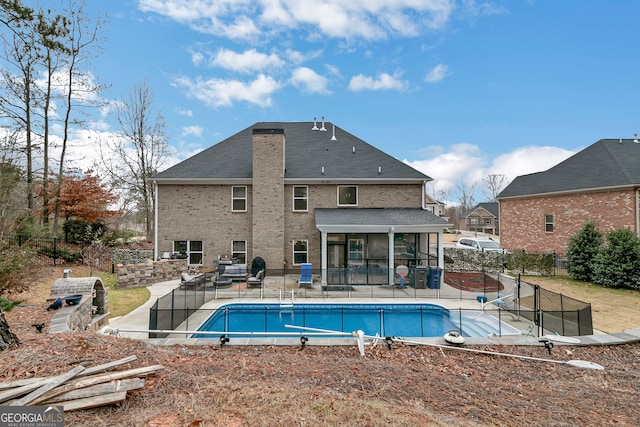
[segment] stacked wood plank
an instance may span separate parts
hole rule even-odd
[[[92,367],[77,366],[69,371],[56,376],[35,378],[6,382],[0,382],[0,405],[6,406],[45,405],[53,405],[64,406],[64,412],[120,403],[126,399],[128,391],[144,388],[144,377],[153,374],[162,369],[163,365],[155,365],[121,371],[107,372],[122,365],[136,360],[136,356],[130,356],[119,360]]]

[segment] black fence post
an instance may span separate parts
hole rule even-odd
[[[54,267],[57,263],[58,254],[57,251],[57,239],[55,236],[53,239],[53,255]]]

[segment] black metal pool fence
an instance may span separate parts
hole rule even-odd
[[[268,271],[263,287],[254,288],[248,287],[241,281],[234,281],[223,286],[217,286],[214,280],[205,281],[202,285],[185,289],[178,288],[158,299],[150,310],[149,330],[173,330],[189,320],[206,303],[212,300],[268,299],[283,302],[293,302],[300,299],[363,300],[370,298],[420,300],[456,299],[478,301],[478,309],[497,309],[499,315],[511,313],[515,317],[527,319],[534,325],[538,335],[543,331],[569,336],[590,335],[593,331],[590,304],[528,284],[517,277],[499,273],[465,272],[469,277],[469,283],[449,285],[446,280],[441,282],[426,278],[422,284],[417,278],[423,271],[412,272],[414,279],[387,285],[361,283],[361,278],[337,284],[320,284],[321,271],[313,270],[315,279],[312,285],[300,286],[295,275],[283,275],[281,271]],[[352,272],[347,271],[339,273],[346,278]],[[442,274],[442,271],[432,270],[426,273]]]

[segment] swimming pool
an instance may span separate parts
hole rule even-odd
[[[361,330],[367,335],[414,337],[441,337],[453,329],[460,330],[465,337],[480,337],[496,334],[509,335],[520,334],[520,331],[488,314],[476,311],[452,310],[437,304],[382,304],[378,303],[356,304],[328,304],[324,303],[276,304],[229,303],[218,307],[207,320],[203,322],[197,331],[210,332],[221,332],[221,335],[209,334],[194,334],[191,338],[215,338],[230,332],[236,335],[243,332],[252,337],[260,336],[259,332],[268,332],[270,337],[282,331],[282,336],[293,334],[285,325],[349,332]]]

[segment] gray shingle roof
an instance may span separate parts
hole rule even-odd
[[[478,209],[483,207],[487,211],[492,215],[497,218],[499,217],[499,206],[498,202],[483,202],[470,209],[463,213],[462,217],[466,218],[467,217]]]
[[[252,179],[252,129],[283,129],[285,136],[285,179],[344,179],[418,181],[432,180],[427,176],[336,126],[335,131],[336,141],[332,141],[333,131],[333,123],[325,122],[326,131],[312,131],[313,122],[259,122],[154,176],[158,181],[167,180],[205,180]]]
[[[628,139],[602,139],[546,171],[520,176],[513,181],[499,194],[498,198],[504,198],[583,190],[640,185],[640,144]]]
[[[417,225],[449,225],[448,222],[428,211],[417,208],[360,208],[356,209],[342,208],[315,208],[315,220],[318,227],[325,225],[349,225],[382,226]]]

